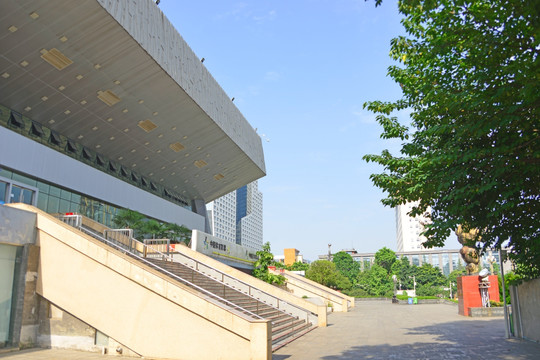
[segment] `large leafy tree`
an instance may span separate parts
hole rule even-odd
[[[393,102],[372,101],[364,105],[378,115],[377,120],[383,127],[382,138],[402,140],[401,154],[395,155],[385,150],[379,155],[366,155],[363,159],[381,164],[386,171],[371,176],[372,182],[387,193],[384,205],[395,206],[411,201],[420,201],[409,215],[427,213],[432,222],[425,231],[427,247],[441,246],[460,223],[466,229],[480,229],[475,239],[479,247],[500,247],[507,239],[514,252],[510,255],[519,265],[517,271],[527,278],[540,277],[540,169],[539,115],[540,95],[540,42],[540,8],[535,1],[507,0],[400,0],[398,9],[404,16],[402,23],[408,35],[395,38],[391,43],[391,57],[401,64],[389,67],[389,75],[402,87],[403,97]],[[412,114],[410,127],[398,122],[395,112],[407,109]]]
[[[359,274],[360,270],[360,266],[358,262],[354,261],[351,255],[343,251],[334,254],[332,261],[336,265],[336,269],[344,276],[349,279],[349,281],[353,284],[355,283]]]
[[[399,283],[402,289],[406,290],[407,289],[413,289],[413,278],[415,267],[410,265],[410,263],[407,257],[402,257],[401,259],[394,262],[391,268],[392,275],[396,275]]]
[[[391,269],[393,264],[397,261],[396,253],[390,249],[386,247],[384,247],[380,249],[375,253],[375,264],[379,265],[380,266],[386,270],[388,274],[391,273]]]
[[[376,296],[391,296],[393,289],[393,282],[390,277],[386,269],[381,266],[375,263],[370,269],[365,271],[361,273],[358,279],[358,283],[360,287],[368,292],[368,294]]]
[[[323,285],[332,288],[336,288],[342,290],[351,288],[352,284],[350,280],[336,269],[336,264],[330,261],[326,260],[317,260],[312,263],[309,268],[306,272],[306,278],[307,278]]]

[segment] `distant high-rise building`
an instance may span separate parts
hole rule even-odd
[[[410,217],[408,214],[414,206],[418,204],[416,201],[402,205],[398,205],[396,208],[396,221],[397,243],[397,251],[400,252],[426,250],[421,244],[427,240],[424,236],[420,235],[424,230],[424,226],[430,221],[427,217],[423,216]]]
[[[212,235],[237,244],[253,249],[257,251],[262,249],[263,240],[262,199],[262,193],[258,191],[258,183],[255,181],[213,201],[207,205],[208,213]]]
[[[236,191],[233,191],[215,200],[207,205],[207,209],[208,217],[212,231],[212,235],[231,242],[236,243],[236,201],[237,197]]]
[[[237,204],[236,205],[236,243],[256,250],[261,250],[263,243],[263,204],[262,193],[258,189],[258,182],[256,181],[243,186],[236,191]]]

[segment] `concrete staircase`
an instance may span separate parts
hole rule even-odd
[[[270,305],[222,282],[215,278],[197,271],[187,266],[177,262],[148,258],[146,259],[155,265],[156,268],[166,274],[171,273],[187,281],[216,295],[225,300],[234,304],[247,312],[253,313],[263,318],[271,321],[272,327],[272,351],[276,350],[308,332],[316,327],[304,319],[300,319]]]

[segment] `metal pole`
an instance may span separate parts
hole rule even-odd
[[[504,276],[504,269],[503,265],[505,258],[504,256],[503,258],[503,251],[499,250],[500,265],[501,273],[501,277],[503,300],[504,307],[505,329],[505,334],[506,338],[510,338],[509,323],[508,311],[507,310],[505,281]],[[506,251],[504,251],[504,255],[506,255]]]

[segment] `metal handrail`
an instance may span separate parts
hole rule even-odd
[[[156,265],[142,257],[130,252],[130,256],[132,256],[158,270],[164,272],[168,275],[181,282],[186,284],[211,297],[216,299],[220,302],[226,304],[232,308],[240,311],[247,314],[256,319],[265,320],[264,318],[227,300],[222,298],[216,294],[212,293],[205,289],[182,278],[171,272]],[[93,231],[82,226],[82,223],[77,229],[93,237],[102,242],[106,243],[111,246],[125,253],[126,249],[110,241],[99,234]],[[81,215],[62,215],[58,218],[63,221],[69,217],[78,216]],[[72,224],[65,222],[69,225]]]
[[[303,276],[296,276],[296,274],[292,274],[288,273],[280,272],[283,276],[290,277],[298,281],[308,285],[312,286],[314,286],[301,277]],[[316,288],[318,289],[321,291],[322,291],[335,297],[341,298],[345,298],[348,295],[342,294],[344,296],[341,296],[325,289],[321,288]]]
[[[61,215],[57,215],[58,219],[69,225],[78,229],[82,228],[82,216],[77,214],[67,215],[59,214]]]
[[[263,290],[258,289],[243,281],[235,278],[228,275],[222,271],[204,263],[188,255],[181,253],[176,253],[180,255],[195,262],[197,269],[191,268],[191,269],[201,275],[214,280],[222,283],[223,285],[236,291],[240,291],[233,288],[224,282],[226,277],[248,287],[249,292],[244,294],[250,297],[255,300],[268,304],[263,300],[258,299],[254,297],[251,293],[253,289],[274,299],[277,301],[277,305],[275,309],[283,313],[288,315],[292,315],[279,308],[280,301],[286,304],[299,310],[307,315],[308,311],[294,304],[289,303]],[[190,267],[177,261],[170,255],[165,254],[154,248],[149,245],[144,244],[144,246],[152,248],[154,254],[159,254],[163,258],[174,263],[178,263],[187,267]],[[199,263],[200,264],[220,274],[222,277],[221,281],[201,271],[198,267]],[[310,322],[309,320],[309,316],[306,316],[306,322]]]
[[[207,265],[196,259],[188,255],[181,253],[176,253],[192,261],[196,264],[196,269],[192,268],[196,272],[206,277],[222,283],[223,285],[236,291],[238,290],[225,283],[225,277],[235,282],[242,284],[248,288],[248,293],[244,293],[253,299],[267,304],[273,307],[277,310],[288,315],[292,315],[292,313],[288,313],[280,308],[280,303],[286,304],[290,307],[295,308],[297,312],[305,314],[307,323],[311,322],[309,318],[310,311],[302,308],[294,304],[289,303],[263,290],[256,288],[249,284],[243,281],[230,276],[222,271],[215,268],[213,266]],[[176,262],[189,267],[190,266],[177,261],[171,256],[163,253],[156,249],[148,245],[142,243],[135,239],[131,238],[129,240],[129,252],[139,259],[144,259],[136,254],[137,250],[132,244],[134,242],[143,246],[143,257],[147,255],[147,248],[152,248],[153,253],[172,262]],[[199,265],[206,267],[222,276],[221,281],[206,274],[199,269]],[[275,306],[253,296],[252,293],[258,292],[274,300],[276,304]],[[79,217],[81,220],[78,228],[82,230],[91,231],[82,226],[82,216],[77,214],[78,215],[66,215],[60,216],[65,218],[74,217]],[[125,251],[126,249],[111,242],[108,239],[102,238],[108,243]],[[236,305],[234,306],[244,311],[250,311]],[[192,283],[184,279],[186,283],[192,284]],[[195,287],[200,288],[198,285],[193,284]],[[217,298],[222,299],[219,296],[214,294]],[[176,274],[174,278],[180,278]],[[154,263],[152,267],[157,267]],[[228,300],[223,299],[224,301],[229,302]],[[112,231],[114,229],[107,229]],[[146,259],[145,262],[149,263]],[[97,235],[101,238],[101,235]]]

